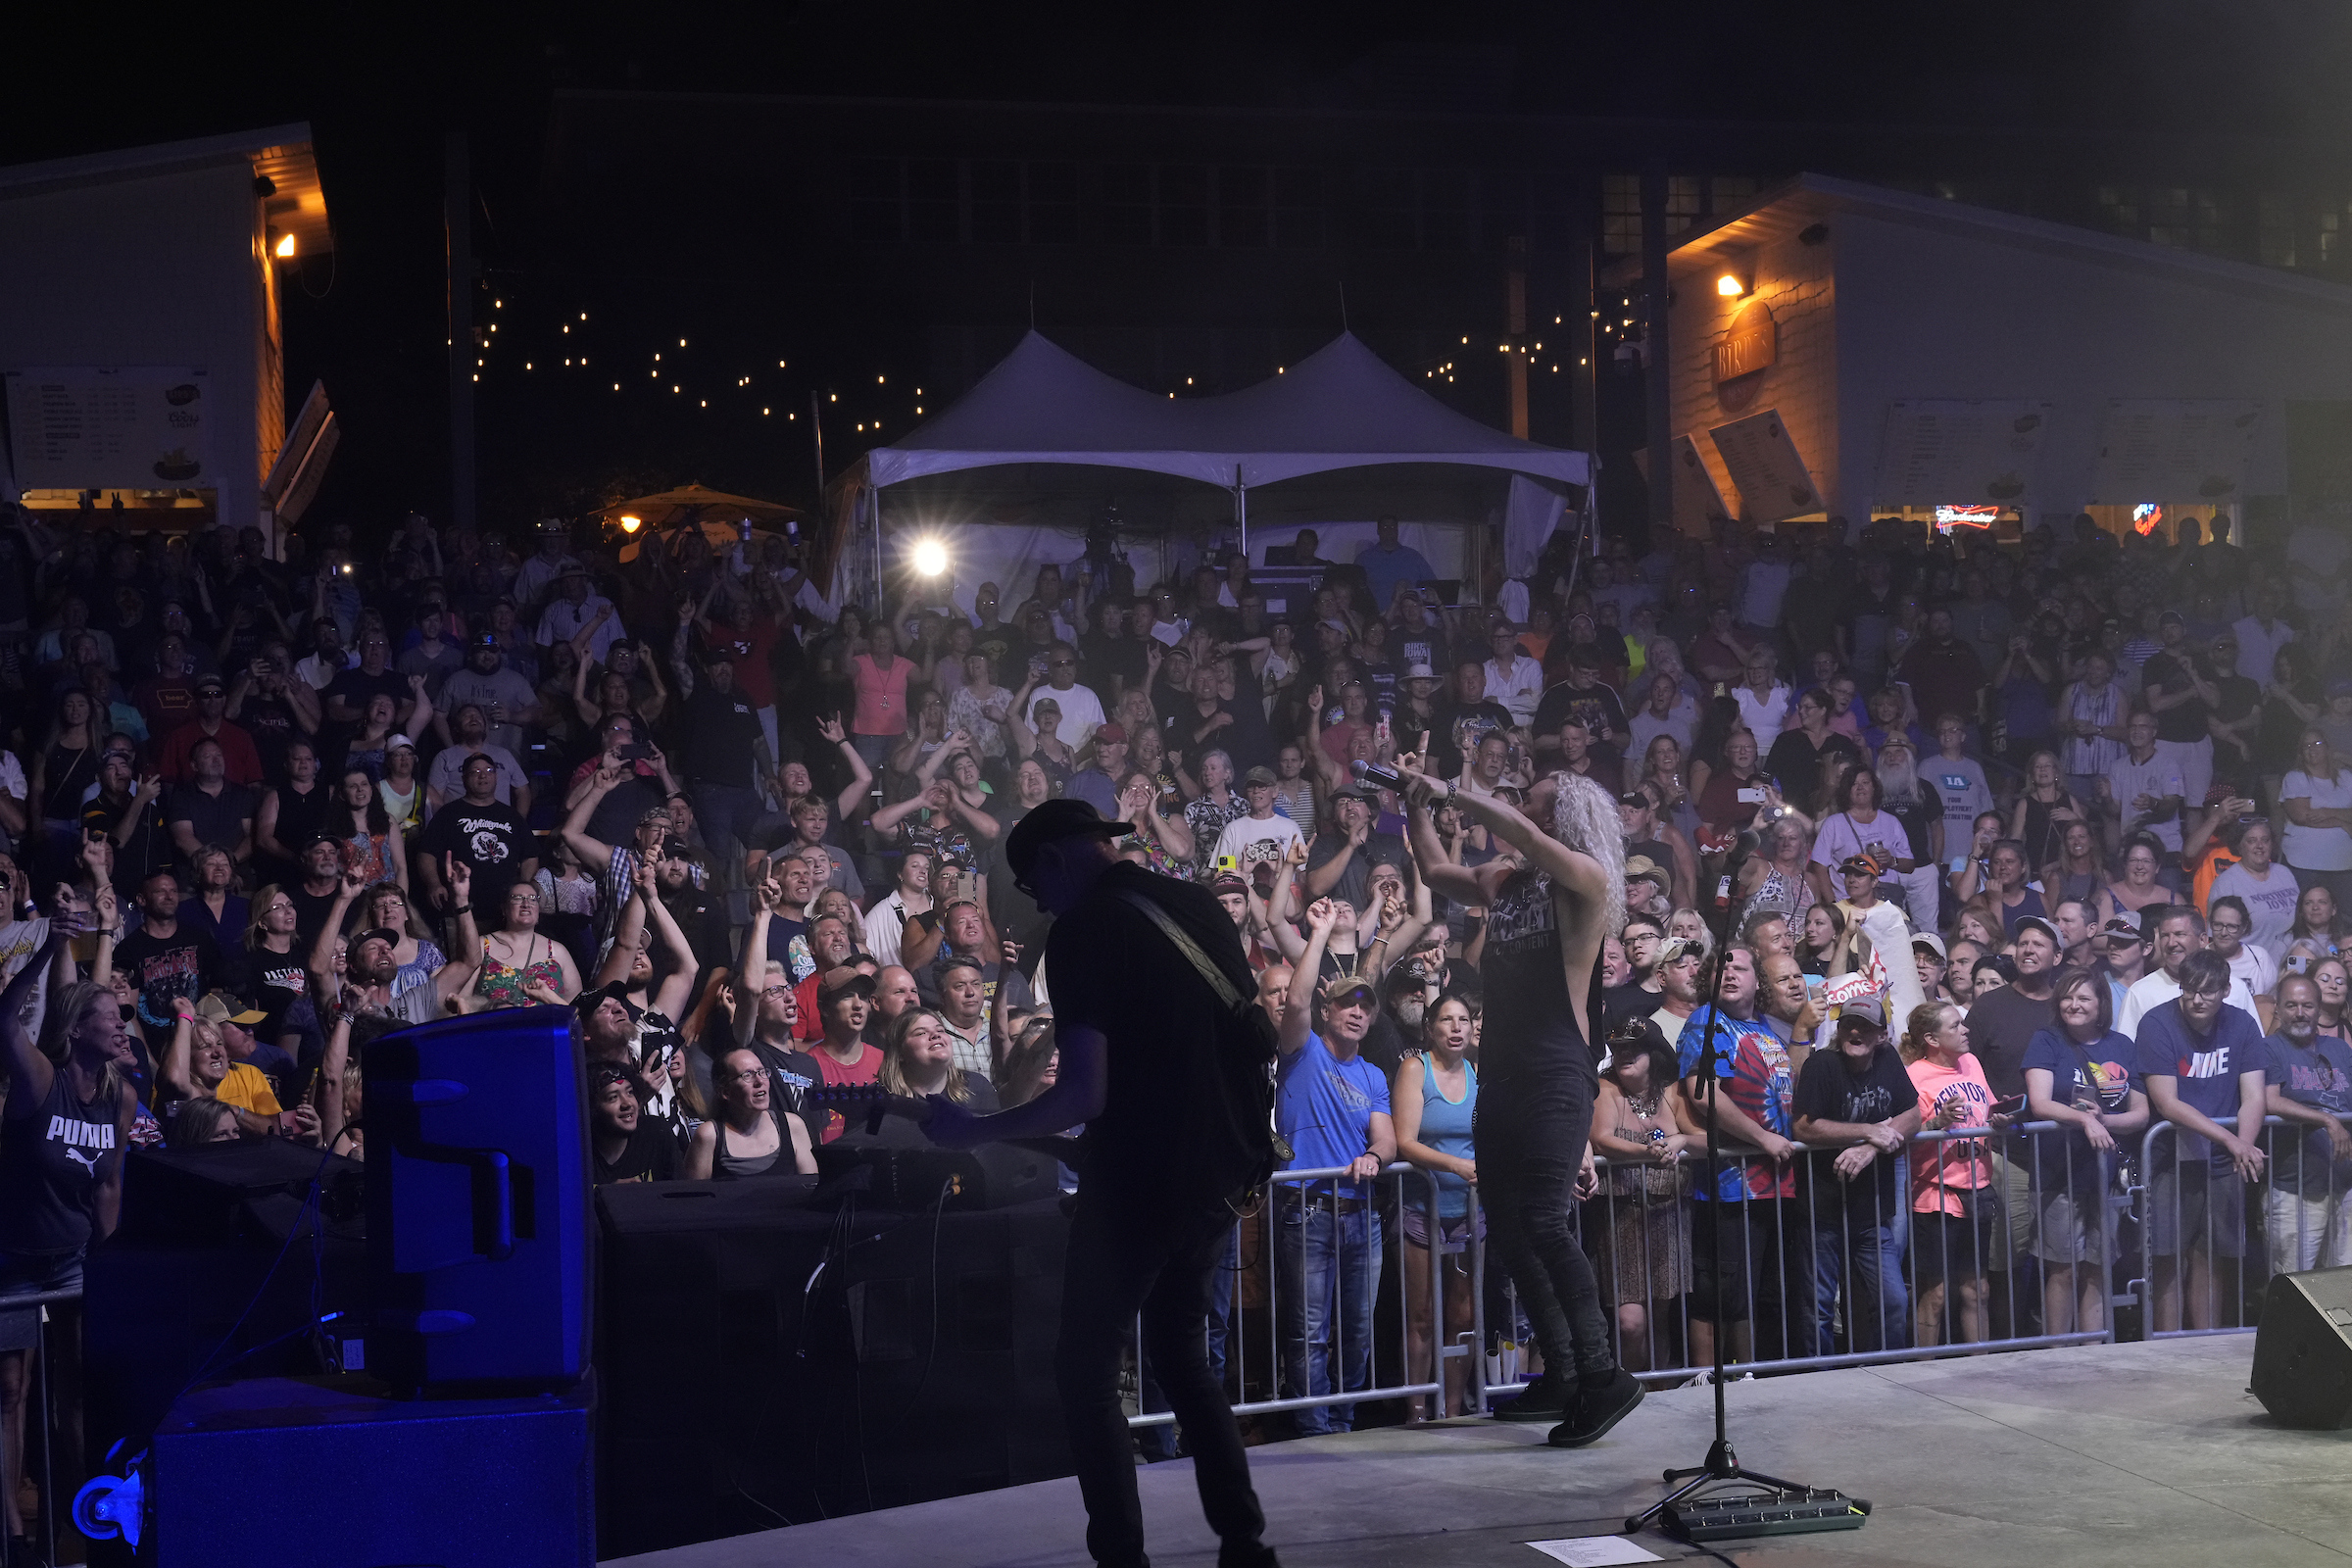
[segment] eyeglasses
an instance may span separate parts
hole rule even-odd
[[[2215,986],[2202,986],[2190,988],[2183,987],[2182,997],[2207,998],[2218,998],[2225,995],[2227,988]]]

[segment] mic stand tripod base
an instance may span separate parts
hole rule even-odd
[[[1663,1478],[1672,1491],[1658,1502],[1625,1521],[1624,1531],[1631,1535],[1663,1519],[1672,1534],[1689,1541],[1858,1528],[1870,1511],[1868,1502],[1743,1469],[1729,1439],[1725,1384],[1725,1285],[1719,1273],[1711,1357],[1715,1435],[1702,1464],[1694,1468],[1669,1468]],[[1716,1255],[1720,1256],[1725,1203],[1719,1180],[1723,1161],[1716,1111],[1721,1080],[1716,1033],[1722,1014],[1721,985],[1729,952],[1737,873],[1747,856],[1737,849],[1728,857],[1715,901],[1713,970],[1704,993],[1710,1001],[1689,1020],[1698,1027],[1699,1071],[1703,1071],[1708,1222]],[[1692,1494],[1715,1483],[1740,1481],[1772,1491],[1771,1497],[1694,1498]]]
[[[1702,1464],[1697,1467],[1670,1468],[1663,1472],[1663,1481],[1675,1489],[1656,1503],[1625,1521],[1624,1530],[1630,1534],[1651,1526],[1692,1493],[1718,1481],[1745,1481],[1786,1493],[1807,1494],[1812,1490],[1800,1484],[1742,1469],[1728,1437],[1717,1437],[1711,1445]]]

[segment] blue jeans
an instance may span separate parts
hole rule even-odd
[[[1219,1250],[1210,1275],[1210,1294],[1206,1311],[1208,1363],[1212,1374],[1221,1387],[1225,1380],[1236,1290],[1240,1268],[1238,1223],[1228,1234]]]
[[[1327,1188],[1303,1199],[1286,1190],[1279,1200],[1275,1230],[1283,1356],[1284,1396],[1299,1397],[1370,1388],[1374,1305],[1383,1264],[1381,1224],[1368,1199],[1332,1198]],[[1308,1406],[1294,1411],[1298,1433],[1304,1436],[1352,1430],[1353,1406]]]
[[[1848,1335],[1847,1351],[1859,1352],[1905,1348],[1909,1342],[1909,1302],[1889,1225],[1883,1222],[1870,1196],[1851,1194],[1841,1215],[1826,1206],[1817,1212],[1813,1242],[1816,1271],[1814,1354],[1836,1354],[1833,1333],[1834,1312],[1842,1293]]]
[[[755,840],[763,833],[772,831],[783,824],[780,815],[767,809],[757,791],[743,786],[702,783],[694,787],[693,803],[706,842],[714,853],[724,854],[726,841],[732,837],[740,853],[757,847]]]

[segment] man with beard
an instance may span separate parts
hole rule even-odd
[[[2315,981],[2292,974],[2278,982],[2276,1031],[2265,1042],[2267,1110],[2289,1124],[2273,1142],[2272,1179],[2265,1193],[2265,1225],[2274,1274],[2352,1264],[2352,1200],[2347,1200],[2347,1175],[2352,1173],[2352,1049],[2339,1037],[2318,1033],[2319,994]]]
[[[1880,808],[1900,824],[1909,846],[1913,868],[1905,872],[1897,865],[1895,880],[1903,887],[1909,910],[1918,930],[1932,930],[1939,928],[1945,817],[1943,802],[1936,786],[1921,774],[1911,738],[1903,731],[1892,731],[1881,745],[1876,772],[1880,793]]]
[[[318,999],[340,999],[336,1004],[346,1015],[384,1014],[413,1025],[443,1016],[448,999],[473,975],[481,960],[482,947],[472,906],[470,870],[453,857],[444,862],[443,876],[453,901],[450,912],[457,920],[458,950],[437,973],[396,992],[398,932],[382,928],[366,929],[353,936],[348,948],[345,976],[339,987],[332,973],[334,945],[351,906],[370,890],[362,872],[346,869],[341,876],[335,901],[308,956],[311,994]]]
[[[1481,1181],[1497,1255],[1509,1272],[1544,1351],[1545,1374],[1498,1414],[1516,1420],[1559,1419],[1547,1441],[1556,1446],[1581,1446],[1598,1439],[1639,1405],[1643,1390],[1617,1361],[1614,1329],[1602,1308],[1592,1268],[1574,1236],[1571,1205],[1590,1169],[1590,1133],[1601,1026],[1599,958],[1603,937],[1618,934],[1624,907],[1621,833],[1613,796],[1576,774],[1561,774],[1552,801],[1552,833],[1546,833],[1499,799],[1462,794],[1419,771],[1420,758],[1400,756],[1414,855],[1436,891],[1490,909],[1483,962],[1486,990],[1477,1136]],[[1495,860],[1473,871],[1447,863],[1430,815],[1436,799],[1458,796],[1462,810],[1517,851],[1521,864]]]
[[[426,773],[427,803],[432,812],[466,791],[462,771],[468,760],[477,755],[488,758],[495,769],[492,799],[513,808],[518,817],[527,818],[532,799],[528,780],[513,753],[489,740],[490,726],[482,705],[466,702],[445,720],[455,740],[437,753]]]

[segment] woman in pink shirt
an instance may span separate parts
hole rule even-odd
[[[1981,1140],[1923,1141],[1912,1146],[1913,1257],[1916,1281],[1915,1343],[1922,1346],[1944,1344],[1947,1309],[1957,1343],[1979,1343],[1989,1339],[1985,1271],[1992,1204],[1990,1164]],[[1900,1049],[1919,1096],[1923,1134],[1990,1124],[1993,1098],[1977,1057],[1969,1053],[1962,1009],[1947,1002],[1931,1002],[1911,1010]]]
[[[907,683],[916,666],[912,661],[896,656],[894,627],[878,619],[868,631],[868,651],[850,659],[850,673],[857,697],[852,726],[855,748],[870,766],[877,767],[906,730]]]

